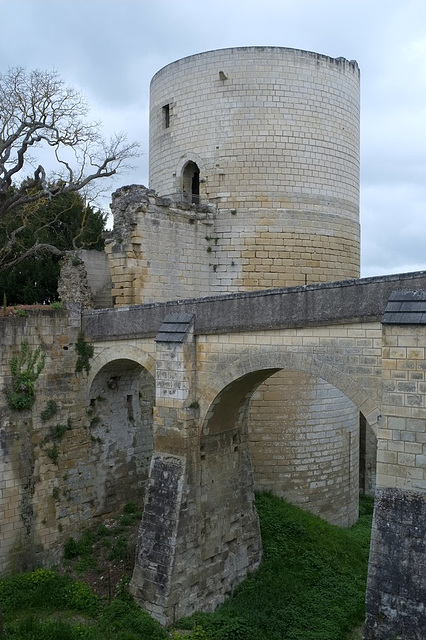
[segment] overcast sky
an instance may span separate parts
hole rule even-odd
[[[361,70],[361,184],[362,276],[426,270],[426,0],[0,0],[0,72],[17,65],[32,69],[56,69],[65,81],[83,92],[91,105],[93,118],[102,119],[106,136],[112,131],[127,131],[129,138],[140,142],[143,153],[134,172],[117,178],[114,188],[131,183],[148,184],[148,107],[150,78],[161,67],[181,57],[213,49],[240,46],[283,46],[309,50],[330,56],[357,60]]]

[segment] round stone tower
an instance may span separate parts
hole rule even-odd
[[[359,69],[356,62],[293,49],[277,47],[242,47],[206,52],[179,60],[164,67],[152,78],[150,118],[150,187],[160,194],[195,203],[209,201],[218,204],[217,230],[221,251],[232,250],[233,286],[222,287],[219,269],[212,293],[347,279],[359,276]]]
[[[356,62],[288,48],[272,47],[246,47],[212,51],[184,58],[161,69],[152,79],[150,117],[150,187],[163,196],[192,204],[215,203],[216,213],[209,229],[200,221],[188,226],[199,233],[196,249],[204,249],[204,263],[201,257],[193,268],[209,267],[205,288],[186,292],[187,297],[359,278],[359,69]],[[274,491],[335,523],[346,526],[356,521],[358,510],[358,442],[359,416],[356,406],[329,382],[302,371],[280,371],[260,386],[252,396],[249,414],[249,434],[256,488]],[[175,233],[177,249],[186,258]]]

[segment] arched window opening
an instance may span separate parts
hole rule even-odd
[[[200,200],[200,173],[199,168],[196,163],[190,161],[183,167],[182,182],[183,200],[195,204],[199,204]]]

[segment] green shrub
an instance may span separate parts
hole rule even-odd
[[[48,456],[53,463],[57,464],[59,455],[59,453],[56,443],[52,448],[48,448],[46,451],[47,456]]]
[[[133,600],[116,598],[108,607],[104,612],[100,621],[100,626],[109,631],[115,633],[114,638],[120,638],[123,640],[126,638],[125,633],[129,634],[129,640],[165,640],[169,637],[168,632],[164,629],[145,612],[138,608]]]
[[[110,561],[115,560],[122,560],[126,558],[128,552],[127,545],[127,539],[121,534],[113,544],[111,548],[108,558]]]
[[[138,511],[138,507],[136,503],[132,502],[128,502],[130,503],[126,503],[123,508],[123,513],[126,514],[134,514]]]
[[[10,368],[12,376],[12,386],[5,390],[9,406],[14,410],[24,410],[29,409],[33,406],[35,399],[35,383],[44,367],[45,363],[45,354],[38,348],[32,352],[27,341],[22,343],[19,356],[12,358],[10,362]]]
[[[30,615],[18,620],[8,627],[5,640],[99,640],[100,637],[95,629],[89,626],[85,626],[80,623],[74,624],[66,621],[58,620],[38,620],[34,615]]]
[[[43,569],[39,569],[30,573],[25,573],[5,578],[0,581],[0,600],[3,607],[3,611],[6,616],[12,612],[21,611],[25,611],[39,607],[45,610],[51,610],[67,608],[66,600],[67,602],[66,590],[71,582],[69,577],[60,575],[56,572],[52,570]]]
[[[95,535],[91,530],[86,530],[78,541],[71,537],[64,543],[63,559],[72,559],[81,556],[87,556],[92,554],[93,545],[95,541]]]
[[[78,335],[75,348],[77,353],[77,359],[75,369],[76,373],[81,372],[84,370],[89,373],[91,366],[89,360],[93,357],[94,351],[94,346],[86,342],[84,333],[81,330]]]
[[[63,310],[64,308],[64,303],[60,301],[55,301],[50,303],[50,308],[53,310]]]
[[[74,611],[78,611],[93,616],[99,611],[99,599],[97,595],[93,593],[87,584],[80,582],[71,582],[66,591],[66,598],[67,608]]]
[[[42,422],[45,422],[53,417],[57,412],[57,403],[53,400],[49,400],[46,404],[46,408],[42,411],[40,415]]]

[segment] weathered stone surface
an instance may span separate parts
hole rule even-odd
[[[94,305],[91,291],[88,283],[86,270],[83,261],[76,255],[69,254],[62,260],[60,278],[58,284],[58,293],[61,300],[66,303],[69,301],[81,304],[82,308],[87,309],[92,309]]]
[[[83,325],[86,332],[94,341],[110,338],[156,335],[167,313],[192,313],[196,315],[195,333],[223,333],[314,325],[348,323],[354,321],[373,321],[381,319],[391,292],[396,289],[426,289],[426,271],[412,274],[401,274],[288,288],[234,294],[126,307],[113,310],[86,311],[83,316]]]
[[[426,625],[426,613],[424,604],[426,600],[426,569],[425,565],[426,549],[426,494],[398,489],[385,488],[378,489],[376,495],[369,568],[369,576],[366,606],[367,610],[366,625],[364,635],[364,640],[424,640]]]
[[[175,558],[178,525],[184,479],[185,464],[183,459],[156,453],[152,459],[151,463],[149,487],[139,534],[135,568],[131,585],[131,591],[141,605],[150,607],[154,614],[160,606],[167,611],[173,565]],[[163,622],[168,621],[163,618]]]
[[[81,323],[81,304],[69,303],[70,311],[28,310],[21,316],[0,317],[0,509],[2,516],[0,524],[0,572],[27,569],[42,564],[52,564],[59,558],[64,541],[103,516],[120,513],[126,501],[142,504],[152,450],[152,411],[155,395],[154,380],[142,365],[135,361],[114,358],[106,363],[90,381],[85,372],[76,375],[76,340]],[[11,383],[10,360],[18,355],[23,342],[28,342],[32,351],[40,347],[46,356],[45,366],[35,384],[35,402],[32,409],[23,412],[10,410],[3,390]],[[54,410],[45,414],[50,402]]]

